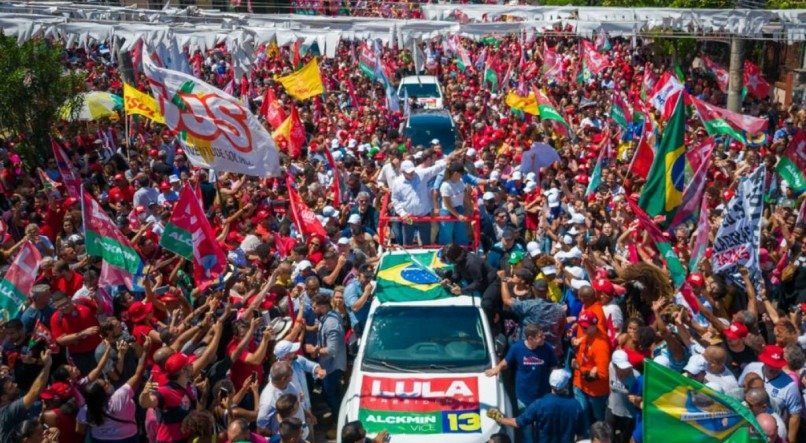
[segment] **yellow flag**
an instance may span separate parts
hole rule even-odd
[[[534,115],[538,115],[537,99],[532,91],[528,97],[522,97],[518,95],[512,90],[510,90],[505,99],[505,103],[512,108],[516,109],[528,114]]]
[[[124,109],[127,114],[141,115],[157,123],[165,124],[164,118],[160,112],[155,99],[149,95],[140,91],[124,82]]]
[[[292,117],[289,115],[271,134],[276,143],[278,143],[282,140],[286,140],[286,144],[290,139],[290,135],[292,123]]]
[[[303,100],[324,93],[324,86],[321,80],[317,59],[315,58],[299,70],[289,75],[277,78],[276,80],[281,83],[289,94],[297,100]]]

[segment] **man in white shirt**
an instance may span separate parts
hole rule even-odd
[[[704,350],[703,357],[707,363],[707,366],[705,378],[706,382],[720,386],[720,391],[734,398],[740,398],[743,393],[734,375],[728,368],[726,364],[727,360],[727,353],[725,349],[719,346],[709,346]]]
[[[298,387],[292,382],[293,378],[293,370],[291,364],[286,361],[278,361],[271,366],[269,384],[262,390],[259,400],[259,407],[257,419],[257,424],[258,430],[263,430],[267,435],[276,434],[279,429],[279,422],[277,418],[276,402],[279,397],[285,394],[292,394],[299,397],[300,391]],[[296,416],[302,423],[306,422],[303,408],[299,407],[296,412]],[[304,427],[303,435],[303,439],[307,438],[309,431],[307,427]]]
[[[454,152],[445,159],[437,161],[434,165],[426,168],[417,168],[411,160],[402,161],[400,168],[402,175],[396,178],[391,188],[391,202],[397,216],[402,219],[402,226],[399,232],[402,238],[397,238],[397,242],[406,245],[414,244],[418,242],[429,243],[431,238],[430,231],[430,222],[414,222],[411,217],[431,216],[433,202],[429,182],[438,174],[458,155],[463,155],[462,149]]]

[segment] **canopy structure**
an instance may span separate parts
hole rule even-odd
[[[139,40],[160,52],[175,54],[185,48],[207,50],[223,42],[235,59],[236,71],[242,71],[251,65],[257,46],[274,42],[281,46],[300,40],[307,46],[316,43],[324,57],[333,58],[341,40],[379,40],[386,44],[411,45],[412,41],[451,35],[480,39],[486,36],[513,33],[532,35],[560,28],[583,37],[591,37],[603,30],[613,36],[641,36],[661,28],[670,35],[687,35],[703,37],[726,37],[740,34],[743,38],[776,40],[791,43],[806,40],[806,9],[788,10],[633,8],[557,7],[489,5],[465,5],[439,4],[422,4],[425,20],[407,20],[370,17],[340,17],[285,14],[237,14],[189,7],[184,9],[168,8],[158,10],[64,2],[42,2],[24,3],[0,2],[0,30],[21,42],[36,37],[58,38],[68,44],[87,45],[94,42],[107,42],[118,50],[129,51]]]

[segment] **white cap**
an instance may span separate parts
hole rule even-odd
[[[406,173],[410,173],[415,171],[415,166],[413,162],[409,160],[406,160],[401,163],[401,170]]]
[[[361,216],[358,214],[354,213],[349,216],[348,221],[349,224],[361,224]]]
[[[358,152],[364,152],[370,149],[371,147],[371,145],[367,143],[365,143],[358,146]]]
[[[281,359],[290,354],[296,353],[300,348],[300,342],[293,342],[286,340],[281,340],[275,344],[274,350],[274,354],[277,359]]]
[[[529,193],[533,191],[537,188],[537,185],[533,182],[527,182],[527,184],[524,189],[525,194],[526,193]]]
[[[346,237],[340,237],[338,241],[337,242],[338,245],[348,245],[350,242],[348,238]]]
[[[490,180],[494,180],[493,181],[500,179],[500,172],[497,170],[495,170],[491,172],[490,176]]]
[[[476,169],[480,169],[483,168],[485,163],[484,162],[483,160],[477,160],[474,162],[474,166]]]
[[[571,279],[571,283],[570,281],[571,287],[575,290],[579,290],[585,287],[587,287],[591,286],[589,281],[585,280],[577,279]]]
[[[495,197],[494,193],[488,191],[483,194],[483,200],[494,200],[495,198]]]
[[[342,160],[343,156],[342,152],[340,151],[335,151],[331,154],[335,162],[336,161]]]
[[[325,206],[322,210],[322,215],[325,217],[329,218],[334,217],[334,218],[339,216],[339,212],[333,206],[327,205],[329,206]]]
[[[699,354],[694,354],[696,355],[691,356],[688,362],[683,370],[693,375],[697,375],[707,370],[707,363],[703,356]]]
[[[565,267],[565,269],[573,278],[578,279],[583,279],[584,277],[584,271],[581,267],[575,266],[569,266]]]
[[[312,263],[308,260],[301,260],[297,266],[297,268],[300,272],[301,271],[308,269],[312,267]]]
[[[552,275],[556,275],[557,270],[555,266],[551,265],[552,266],[546,266],[541,268],[541,272],[545,275],[547,276]]]
[[[629,361],[627,353],[621,349],[614,351],[610,359],[614,365],[620,369],[632,368],[632,364]]]
[[[585,222],[585,217],[583,214],[579,213],[574,213],[571,217],[571,219],[566,221],[565,224],[584,224]]]
[[[357,140],[354,139],[350,139],[348,142],[348,148],[353,148],[357,146]]]
[[[567,245],[572,245],[574,241],[572,236],[567,234],[563,236],[563,243]]]
[[[538,243],[534,241],[532,241],[527,244],[527,250],[530,256],[534,257],[540,254],[540,248]]]
[[[339,147],[340,142],[339,141],[337,138],[335,138],[331,140],[331,148],[335,148]]]
[[[581,259],[582,257],[582,253],[580,249],[575,246],[569,250],[567,254],[568,258],[572,258]]]
[[[180,182],[180,178],[175,174],[173,174],[169,176],[169,182],[171,183],[175,183]]]
[[[435,138],[431,140],[431,144],[433,145],[437,145],[440,144],[440,140]]]
[[[514,171],[511,177],[514,180],[519,180],[523,178],[522,173],[519,171]]]
[[[535,181],[536,181],[537,176],[536,175],[534,172],[528,172],[526,176],[526,180]]]
[[[568,385],[571,378],[571,373],[564,369],[556,369],[551,372],[549,379],[549,383],[552,388],[559,390],[565,389]]]
[[[466,152],[466,156],[469,157],[474,157],[477,153],[475,149],[473,148],[469,148]]]
[[[578,235],[581,232],[575,227],[577,226],[573,226],[570,230],[567,231],[567,235],[568,234],[572,236]]]
[[[418,152],[414,153],[413,157],[418,160],[423,158],[423,152],[421,151],[416,151]]]

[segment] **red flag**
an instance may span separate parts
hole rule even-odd
[[[771,90],[771,85],[763,78],[759,68],[754,64],[748,60],[745,60],[744,65],[743,83],[744,83],[749,93],[758,98],[762,99],[767,97]]]
[[[301,58],[300,47],[303,41],[303,38],[298,38],[292,45],[292,64],[294,69],[296,69],[300,66],[301,62]]]
[[[339,171],[335,161],[329,149],[325,148],[324,153],[333,174],[332,185],[333,201],[333,205],[338,208],[341,204],[341,185],[340,181],[341,175]]]
[[[655,155],[651,141],[653,137],[653,125],[648,115],[644,115],[644,128],[631,164],[628,171],[645,179],[646,179],[650,170]]]
[[[795,163],[800,171],[806,171],[806,131],[799,129],[795,134],[784,153],[793,163]]]
[[[21,247],[0,283],[0,312],[4,320],[11,318],[15,318],[20,309],[31,292],[36,279],[42,257],[33,243],[26,241]]]
[[[291,120],[291,125],[289,135],[289,147],[292,158],[296,158],[301,154],[301,150],[305,143],[307,138],[304,126],[299,117],[298,111],[296,107],[292,106],[290,118]]]
[[[267,87],[260,110],[260,115],[265,117],[266,121],[274,128],[279,127],[286,118],[285,114],[281,105],[277,100],[272,87]]]
[[[729,72],[717,63],[713,61],[708,57],[703,57],[703,62],[705,66],[708,70],[712,71],[715,77],[719,88],[723,92],[727,92],[729,84]]]
[[[581,41],[582,47],[582,57],[591,73],[595,74],[599,74],[607,68],[611,66],[610,60],[604,55],[598,52],[592,43],[584,39]]]
[[[293,219],[298,231],[304,237],[312,235],[320,235],[327,238],[326,231],[314,213],[303,201],[298,194],[291,176],[287,174],[286,181],[288,191],[289,201]]]
[[[347,85],[352,104],[352,107],[355,108],[359,107],[359,103],[358,98],[356,94],[352,80],[348,76],[346,80]]]
[[[655,85],[653,90],[648,99],[651,105],[656,109],[662,113],[661,119],[665,121],[669,119],[673,113],[676,107],[677,101],[681,99],[684,91],[684,87],[674,75],[667,71]]]
[[[81,187],[82,183],[79,175],[72,166],[68,157],[61,146],[52,139],[52,148],[62,181],[69,195],[74,198],[79,199],[81,198]]]
[[[54,353],[59,353],[60,349],[59,345],[55,341],[52,336],[51,332],[41,321],[37,319],[34,329],[33,333],[32,340],[38,342],[40,341],[45,343],[50,351]]]
[[[190,248],[194,265],[194,278],[197,285],[216,279],[226,271],[227,259],[217,240],[212,228],[200,204],[197,196],[191,187],[186,184],[181,191],[170,220],[166,227],[160,244],[173,251],[185,256],[187,242],[190,241]]]
[[[241,100],[245,100],[248,99],[249,95],[249,82],[248,78],[246,74],[242,74],[240,85],[240,96]]]

